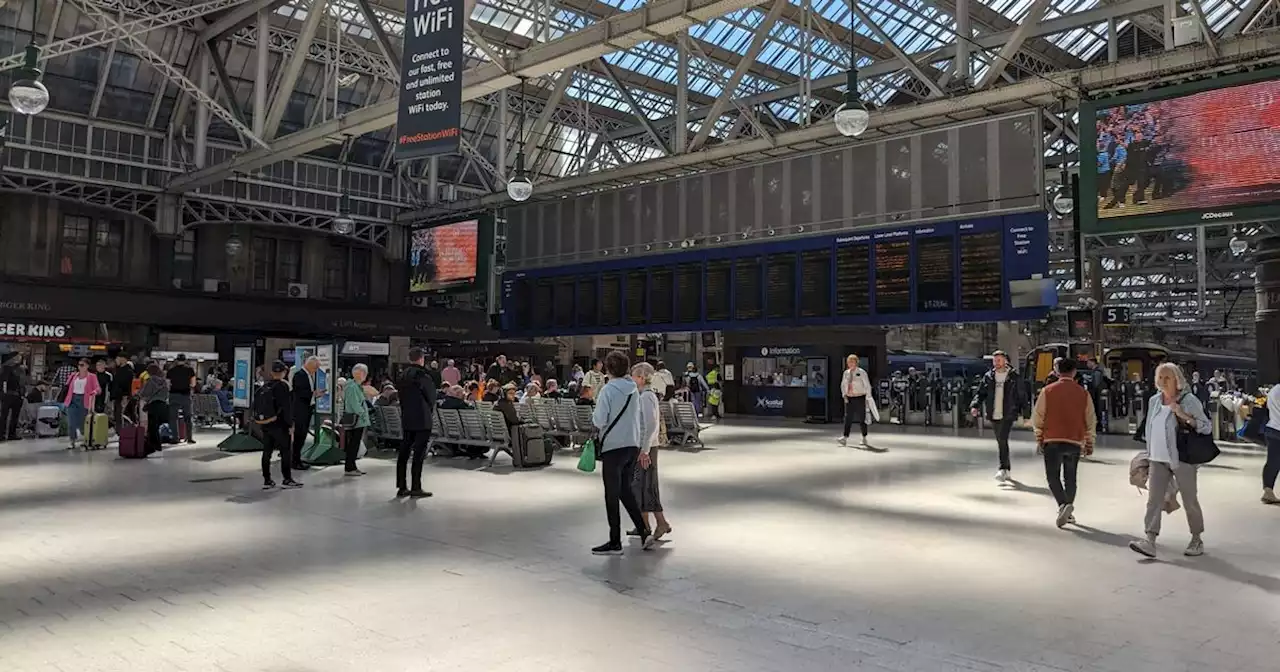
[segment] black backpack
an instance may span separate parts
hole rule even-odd
[[[261,424],[279,416],[279,410],[274,391],[276,386],[280,384],[277,380],[262,386],[254,397],[253,402],[253,413],[255,421]]]

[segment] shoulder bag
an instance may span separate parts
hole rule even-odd
[[[588,439],[583,448],[583,452],[578,464],[578,469],[582,471],[590,473],[595,469],[597,458],[596,443],[594,439]],[[626,411],[635,395],[634,391],[633,393],[629,394],[623,406],[618,413],[606,428],[599,438],[600,445],[602,446],[604,441]]]
[[[1194,427],[1187,428],[1181,421],[1176,420],[1177,430],[1176,440],[1179,460],[1188,464],[1197,465],[1211,462],[1221,453],[1211,435],[1199,434]],[[1188,396],[1184,393],[1180,400],[1184,399]]]

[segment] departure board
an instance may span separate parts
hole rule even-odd
[[[532,312],[532,323],[535,328],[547,328],[553,326],[553,310],[554,300],[552,279],[541,279],[535,282]]]
[[[831,312],[831,266],[832,254],[829,248],[805,251],[800,254],[800,317],[829,317]]]
[[[909,238],[904,240],[894,240],[875,243],[875,268],[876,314],[911,313],[911,268],[910,261],[911,243]]]
[[[734,320],[751,320],[763,318],[762,281],[759,257],[739,258],[735,263],[734,286]]]
[[[593,276],[579,277],[577,289],[577,325],[583,327],[597,327],[599,306],[597,292],[597,278]]]
[[[794,317],[796,308],[796,255],[792,253],[769,255],[766,259],[766,276],[765,280],[766,302],[766,317],[773,319],[785,319]]]
[[[604,273],[601,278],[600,301],[600,324],[605,327],[620,326],[622,319],[621,313],[622,293],[622,279],[620,273]]]
[[[625,290],[626,300],[625,304],[626,324],[630,326],[639,326],[647,323],[647,300],[648,296],[647,279],[647,273],[643,270],[633,270],[626,274]]]
[[[917,236],[916,243],[916,310],[922,312],[950,311],[955,309],[955,241],[954,236]]]
[[[569,328],[573,326],[575,316],[574,305],[576,280],[571,277],[556,280],[553,286],[553,325],[558,328]]]
[[[676,266],[676,320],[681,323],[691,323],[698,322],[701,318],[701,310],[703,279],[703,269],[701,263],[687,263]]]
[[[730,294],[732,274],[732,260],[708,260],[706,267],[705,294],[705,320],[710,321],[725,321],[731,319],[731,298]]]
[[[654,269],[650,274],[649,285],[649,321],[658,324],[667,324],[673,322],[674,311],[673,304],[673,280],[674,270],[669,268]]]
[[[864,316],[870,314],[871,287],[870,280],[870,245],[866,243],[856,243],[837,247],[836,252],[835,286],[836,312],[837,316]]]
[[[512,289],[511,294],[504,302],[503,309],[508,315],[511,322],[522,325],[530,325],[532,321],[532,281],[525,278],[519,278],[512,281]]]
[[[990,231],[960,235],[960,311],[983,311],[1000,310],[1003,306],[1002,260],[1002,231]]]

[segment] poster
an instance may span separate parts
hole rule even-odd
[[[233,404],[234,408],[249,408],[251,403],[251,391],[253,387],[253,347],[248,347],[234,347]]]
[[[396,132],[395,160],[405,160],[440,154],[459,152],[463,66],[463,28],[467,17],[464,0],[407,0],[405,7],[405,26]]]
[[[469,285],[476,280],[479,243],[479,221],[474,219],[440,226],[416,229],[411,234],[409,254],[410,268],[410,293],[445,290],[458,285]]]
[[[316,414],[331,414],[333,410],[333,393],[336,382],[334,372],[334,346],[330,344],[316,346],[315,353],[321,363],[316,373],[315,388],[325,393],[316,400]]]

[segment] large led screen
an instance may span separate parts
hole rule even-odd
[[[479,221],[474,219],[450,224],[417,229],[412,232],[409,253],[411,293],[440,291],[472,285],[477,277],[477,265],[479,246]]]
[[[1080,197],[1084,207],[1096,213],[1098,231],[1116,230],[1121,218],[1137,217],[1157,225],[1164,220],[1148,216],[1193,211],[1211,219],[1230,219],[1236,216],[1230,209],[1280,202],[1280,80],[1253,82],[1158,100],[1106,106],[1108,101],[1099,101],[1093,112],[1096,150],[1096,170],[1091,190],[1086,180]]]

